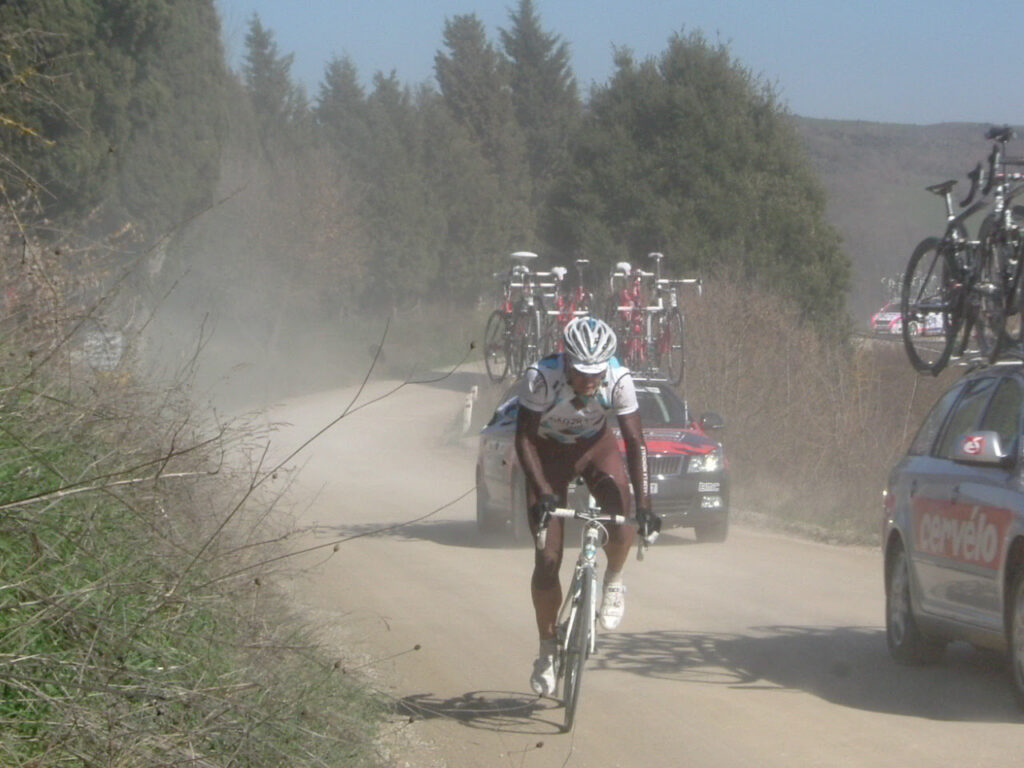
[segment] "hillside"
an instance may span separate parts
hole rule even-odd
[[[926,235],[941,233],[944,211],[942,200],[925,191],[926,186],[954,178],[961,181],[958,191],[963,195],[967,190],[966,173],[978,162],[984,160],[989,148],[983,134],[988,124],[940,124],[927,126],[813,119],[794,117],[794,122],[807,147],[813,165],[820,174],[827,193],[829,218],[839,231],[853,263],[849,308],[859,326],[887,297],[881,281],[886,277],[900,275],[915,244]]]

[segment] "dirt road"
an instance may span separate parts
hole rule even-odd
[[[870,549],[826,546],[735,526],[726,544],[695,544],[689,531],[664,535],[641,564],[632,559],[627,568],[628,609],[620,630],[600,635],[598,653],[589,663],[574,734],[559,733],[562,712],[556,702],[532,696],[527,681],[536,645],[528,588],[532,551],[478,537],[473,517],[473,442],[457,438],[460,412],[470,380],[463,376],[434,386],[411,386],[346,418],[307,449],[295,494],[299,525],[316,526],[309,541],[325,542],[436,513],[421,521],[340,545],[338,553],[318,555],[294,593],[343,642],[371,662],[365,669],[403,712],[388,726],[401,734],[390,760],[397,766],[649,768],[664,766],[987,766],[1015,764],[1024,741],[1024,726],[1010,696],[1000,659],[955,645],[937,668],[913,669],[894,666],[885,649],[880,554]],[[276,452],[298,444],[341,413],[354,393],[337,390],[292,400],[271,412],[291,424],[275,437]],[[385,391],[379,383],[362,400]]]

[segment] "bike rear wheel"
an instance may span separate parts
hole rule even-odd
[[[489,317],[486,324],[484,340],[484,359],[486,371],[491,381],[496,383],[501,381],[506,377],[509,367],[509,352],[505,313],[500,310],[494,310]]]
[[[1014,355],[1021,355],[1021,345],[1024,340],[1024,326],[1021,301],[1021,278],[1024,265],[1021,236],[1016,229],[1006,231],[1000,227],[994,215],[990,214],[984,220],[979,229],[979,237],[990,275],[999,290],[990,291],[989,304],[989,319],[993,327],[991,348],[987,351],[990,362],[995,362],[1006,350]],[[984,285],[985,276],[980,278]],[[982,307],[986,306],[983,300]]]
[[[661,365],[668,379],[675,385],[679,385],[683,381],[685,356],[684,351],[684,327],[682,315],[678,308],[672,308],[662,320],[660,347]]]
[[[583,569],[579,586],[579,592],[570,611],[568,632],[562,656],[563,668],[563,699],[565,708],[564,731],[568,732],[572,729],[578,707],[583,673],[591,642],[590,634],[592,630],[595,613],[594,592],[594,571],[588,567]]]
[[[954,282],[957,270],[948,245],[938,238],[925,238],[915,249],[909,261],[903,280],[900,303],[902,340],[909,360],[916,370],[937,375],[947,364],[963,318],[962,304],[962,289]]]
[[[999,260],[1004,256],[997,246],[990,244],[982,247],[977,255],[980,261],[978,276],[974,284],[971,312],[975,320],[975,332],[979,354],[994,363],[1005,345],[1006,307],[1005,284]]]
[[[517,315],[512,334],[512,364],[513,374],[518,376],[524,373],[527,367],[534,363],[540,357],[541,331],[543,312],[535,307],[520,311]]]

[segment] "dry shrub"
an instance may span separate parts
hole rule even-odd
[[[55,250],[15,233],[0,244],[2,277],[32,289],[8,294],[0,330],[0,510],[0,765],[208,766],[363,766],[379,762],[373,738],[379,713],[373,697],[321,648],[307,621],[292,615],[278,587],[288,578],[288,524],[274,509],[289,477],[265,462],[266,431],[242,420],[227,424],[193,407],[189,386],[193,371],[187,365],[158,390],[148,388],[130,366],[131,353],[109,369],[91,367],[89,358],[73,354],[81,321],[98,315],[111,294],[97,289],[93,304]]]
[[[778,522],[822,529],[828,537],[867,541],[878,531],[882,492],[890,468],[898,459],[927,409],[957,372],[952,371],[937,379],[916,375],[897,341],[852,337],[830,340],[802,322],[796,308],[777,297],[737,281],[710,281],[702,298],[686,301],[687,367],[685,388],[692,407],[721,412],[727,425],[723,440],[731,462],[734,508],[739,513],[765,515]]]

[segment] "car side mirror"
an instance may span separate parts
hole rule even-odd
[[[710,430],[720,430],[725,428],[724,420],[722,418],[718,413],[709,411],[702,414],[700,421],[701,429],[706,432]]]
[[[984,430],[962,434],[956,441],[953,452],[953,460],[959,462],[988,465],[1007,465],[1012,462],[1012,458],[1002,444],[999,432]]]

